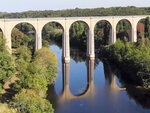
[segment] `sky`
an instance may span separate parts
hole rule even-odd
[[[103,7],[107,8],[107,7],[124,6],[129,6],[146,7],[150,7],[150,0],[2,0],[0,4],[0,12],[20,12],[32,10],[57,10],[66,9],[83,8],[94,8]]]

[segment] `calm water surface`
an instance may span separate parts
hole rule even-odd
[[[48,95],[48,99],[52,102],[53,106],[55,109],[55,113],[150,113],[150,109],[144,109],[141,105],[137,104],[136,104],[135,100],[134,100],[128,96],[128,94],[124,89],[123,91],[117,90],[117,86],[121,86],[118,79],[116,78],[115,80],[115,76],[111,71],[109,65],[103,64],[101,61],[95,68],[94,65],[94,61],[90,60],[87,60],[83,62],[75,62],[72,58],[69,64],[62,63],[61,57],[62,55],[62,49],[55,45],[53,45],[49,47],[55,52],[56,52],[58,60],[58,69],[59,67],[58,76],[56,82],[53,86],[49,86]]]

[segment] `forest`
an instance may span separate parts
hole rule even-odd
[[[76,9],[59,10],[53,11],[54,10],[37,11],[29,11],[18,13],[2,13],[0,14],[0,18],[34,18],[51,17],[72,17],[89,16],[118,16],[123,15],[121,16],[125,15],[123,16],[132,15],[150,15],[150,7],[141,7],[130,6],[126,7],[118,7],[102,8],[104,7],[100,8],[86,9],[74,8]]]

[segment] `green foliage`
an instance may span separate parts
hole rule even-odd
[[[21,23],[16,26],[17,30],[18,29],[23,33],[28,36],[35,35],[35,29],[31,24],[27,23]]]
[[[42,40],[42,46],[45,47],[49,47],[49,42],[46,40]]]
[[[10,103],[10,107],[17,109],[18,112],[21,113],[54,113],[54,111],[52,107],[52,106],[49,101],[46,100],[41,98],[34,93],[34,91],[30,90],[24,90],[24,89],[18,94],[14,96],[16,97],[14,97],[12,102]]]
[[[34,62],[40,62],[41,66],[42,64],[47,66],[47,65],[51,64],[55,66],[57,65],[57,58],[55,52],[52,51],[48,48],[45,47],[35,52],[34,58]],[[53,60],[50,60],[51,59]]]
[[[119,21],[116,28],[117,34],[117,39],[120,38],[118,39],[124,40],[124,38],[127,38],[129,42],[129,37],[131,34],[130,33],[130,29],[133,29],[130,27],[132,27],[129,21],[127,20],[122,20],[120,21]]]
[[[120,40],[117,40],[117,42],[115,44],[107,46],[107,48],[105,50],[108,52],[107,55],[106,55],[111,62],[115,62],[119,68],[120,69],[125,73],[129,75],[127,77],[129,81],[129,78],[135,82],[139,85],[143,85],[145,87],[149,87],[150,85],[150,74],[149,76],[150,70],[150,48],[146,45],[150,45],[150,41],[148,39],[144,39],[143,43],[142,44],[138,42],[136,44],[129,42],[126,41],[124,42]]]
[[[9,79],[12,75],[16,74],[16,77],[18,77],[18,80],[13,87],[17,94],[16,95],[11,103],[11,107],[15,109],[11,109],[4,112],[18,112],[16,111],[23,113],[53,113],[52,105],[46,100],[42,98],[46,98],[47,87],[48,85],[53,83],[56,79],[57,73],[57,61],[56,54],[53,52],[48,48],[43,48],[40,50],[36,51],[34,55],[33,54],[35,38],[34,35],[34,29],[29,25],[25,23],[17,25],[13,30],[12,35],[12,44],[13,50],[14,56],[10,55],[7,51],[4,40],[2,40],[2,36],[0,32],[0,86],[0,92],[2,91],[2,87],[5,81]],[[45,39],[44,45],[48,47],[48,43]],[[60,31],[55,32],[56,36],[58,32],[61,34],[63,33]],[[33,94],[30,93],[32,92]]]
[[[53,23],[49,23],[45,25],[42,31],[42,35],[43,39],[48,41],[52,40],[56,40],[57,42],[61,42],[62,40],[63,30],[61,25],[57,23],[51,22]]]
[[[23,88],[28,89],[32,89],[36,91],[37,93],[38,94],[43,97],[44,96],[45,96],[47,89],[47,85],[52,83],[52,82],[56,80],[57,66],[56,68],[57,62],[56,54],[53,52],[48,48],[41,48],[43,49],[36,51],[34,57],[31,61],[31,53],[28,49],[27,47],[22,47],[17,49],[17,56],[18,54],[17,60],[17,64],[18,76],[20,80],[19,79],[18,84],[15,85],[15,90],[20,91],[22,87]]]
[[[31,51],[25,46],[19,46],[21,47],[17,48],[16,53],[17,59],[22,59],[29,63],[31,60]]]
[[[147,17],[145,20],[145,37],[149,38],[150,40],[150,17]]]
[[[87,38],[88,34],[88,29],[89,29],[87,25],[83,22],[79,22],[81,21],[77,22],[76,22],[71,25],[70,32],[70,42],[71,46],[74,46],[84,50],[86,47]]]
[[[53,52],[48,48],[43,48],[39,50],[35,53],[33,63],[35,66],[38,66],[37,69],[41,70],[41,76],[45,77],[48,83],[50,84],[56,80],[57,66],[56,68],[57,64],[57,58],[55,53]]]
[[[22,32],[15,28],[14,28],[12,32],[12,48],[17,48],[22,45],[23,45],[24,40],[23,42],[23,40],[25,36],[24,35]]]
[[[20,75],[25,72],[26,72],[27,67],[28,69],[29,64],[31,61],[31,51],[25,46],[19,46],[21,47],[17,48],[16,53],[16,68],[18,72],[19,75],[20,73]]]
[[[94,30],[95,36],[94,35],[95,41],[95,47],[96,49],[101,48],[99,47],[105,45],[109,44],[109,39],[110,35],[109,32],[110,34],[111,25],[106,21],[101,21],[97,23]]]
[[[60,10],[56,11],[49,10],[41,11],[30,11],[19,13],[10,13],[0,14],[0,18],[32,18],[49,17],[74,17],[91,16],[118,16],[123,15],[121,16],[126,15],[150,15],[150,8],[148,7],[140,7],[140,8],[132,6],[127,6],[129,7],[118,7],[102,8],[104,7],[100,8],[86,9],[79,9],[81,8],[75,9]]]
[[[0,92],[2,89],[2,84],[7,80],[13,75],[15,74],[14,60],[11,56],[7,51],[5,45],[5,40],[4,42],[1,36],[0,38]]]
[[[35,42],[35,31],[33,27],[31,27],[33,26],[27,23],[22,23],[20,24],[19,24],[13,29],[12,34],[12,48],[19,48],[20,46],[24,46],[23,45],[28,47],[32,52],[33,54]]]

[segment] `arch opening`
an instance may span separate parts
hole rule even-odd
[[[150,39],[150,17],[145,17],[147,18],[140,19],[137,24],[137,38],[138,42],[143,39],[146,38]]]
[[[86,52],[87,53],[88,52],[87,48],[88,50],[88,45],[89,31],[89,27],[87,23],[83,21],[76,21],[72,23],[69,30],[70,44],[70,54],[73,59],[77,62],[85,61],[87,56]]]
[[[34,26],[29,23],[24,22],[22,23],[17,24],[13,29],[12,28],[11,35],[12,49],[12,53],[15,53],[17,48],[21,48],[23,46],[28,47],[31,52],[34,53],[35,47],[35,41],[36,31],[34,27]]]
[[[89,30],[89,27],[87,23],[83,21],[76,21],[72,23],[69,30],[70,44],[70,54],[73,59],[75,62],[72,62],[70,70],[70,78],[69,82],[70,90],[71,94],[75,96],[78,96],[82,94],[86,91],[87,87],[87,78],[86,67],[84,63],[82,62],[86,60],[88,49],[87,51],[88,47]],[[82,73],[81,70],[79,68],[81,66],[83,66]],[[76,64],[76,62],[80,62],[81,63]],[[74,66],[76,67],[71,67]],[[77,71],[74,71],[75,70]]]
[[[94,29],[94,33],[95,45],[95,52],[101,47],[99,46],[108,45],[110,43],[111,37],[112,26],[111,26],[110,22],[109,22],[106,20],[102,20],[98,22],[97,22]]]
[[[42,30],[42,45],[44,46],[48,46],[54,44],[55,44],[59,47],[62,48],[62,44],[63,40],[62,42],[64,32],[64,28],[63,27],[60,23],[56,22],[50,22],[46,24],[45,24]]]
[[[129,20],[124,19],[120,20],[117,24],[116,29],[116,38],[125,41],[123,40],[132,41],[132,26]]]

